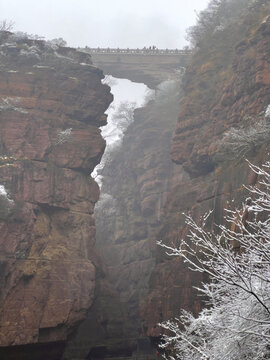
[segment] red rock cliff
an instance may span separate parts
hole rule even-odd
[[[183,82],[184,96],[171,148],[172,159],[177,163],[183,164],[184,169],[193,177],[187,181],[182,181],[176,186],[172,188],[165,206],[163,223],[157,237],[168,244],[177,246],[180,240],[188,232],[182,213],[191,213],[196,220],[207,211],[214,210],[212,219],[209,219],[209,229],[214,228],[214,223],[221,224],[224,216],[224,208],[229,207],[228,202],[234,201],[231,206],[239,206],[246,196],[243,184],[255,184],[257,179],[249,168],[245,158],[256,164],[260,164],[269,158],[269,121],[268,106],[270,102],[270,66],[269,62],[270,42],[270,5],[264,1],[257,1],[250,7],[245,7],[239,21],[218,33],[213,33],[208,40],[194,55]],[[161,249],[157,249],[157,264],[150,278],[147,310],[145,314],[148,335],[155,337],[161,335],[157,323],[179,314],[181,308],[191,310],[195,313],[201,309],[200,301],[193,286],[197,286],[203,280],[201,275],[189,271],[179,258],[168,259]]]
[[[127,129],[122,146],[118,151],[112,152],[110,160],[103,170],[104,181],[102,186],[101,201],[97,209],[97,246],[101,253],[108,270],[108,277],[119,293],[123,311],[125,332],[121,336],[125,338],[125,345],[129,342],[131,347],[136,348],[137,338],[145,336],[142,312],[147,296],[149,276],[155,264],[156,233],[164,214],[163,209],[169,189],[187,175],[183,172],[179,175],[178,167],[170,161],[170,142],[177,116],[179,104],[180,81],[164,83],[162,90],[158,92],[155,101],[151,101],[146,107],[135,111],[134,121]]]
[[[174,316],[183,308],[191,310],[195,313],[201,310],[201,302],[194,287],[199,285],[204,276],[189,271],[180,259],[169,259],[160,248],[155,248],[156,239],[171,245],[178,245],[179,241],[188,231],[182,213],[191,213],[197,221],[203,213],[213,209],[213,216],[209,221],[209,228],[213,228],[213,223],[222,223],[227,202],[233,200],[237,206],[246,198],[243,184],[256,183],[256,178],[249,169],[244,157],[258,164],[266,159],[269,139],[263,136],[257,141],[244,141],[240,147],[228,146],[230,138],[224,134],[234,128],[239,136],[253,133],[257,136],[267,123],[266,109],[270,103],[268,54],[270,49],[269,36],[269,5],[262,5],[262,1],[255,6],[244,11],[237,22],[223,30],[213,34],[194,55],[182,82],[184,94],[176,87],[170,95],[164,93],[144,109],[136,111],[134,123],[127,130],[122,147],[103,171],[104,181],[103,190],[107,196],[97,214],[98,236],[98,246],[102,251],[111,281],[115,285],[126,313],[126,336],[133,339],[139,336],[159,337],[160,333],[158,322]],[[171,136],[171,154],[174,164],[169,159]],[[176,131],[172,133],[179,113]],[[177,92],[178,99],[171,100]]]
[[[7,33],[1,33],[0,104],[0,184],[3,191],[0,200],[0,289],[0,348],[18,345],[64,341],[75,325],[84,318],[93,301],[95,286],[96,268],[98,261],[95,251],[95,226],[93,216],[94,205],[99,196],[99,188],[89,174],[99,162],[104,150],[105,143],[100,134],[98,127],[106,123],[104,112],[113,98],[107,86],[101,84],[102,72],[91,65],[90,56],[69,48],[62,48],[43,41],[30,40]]]

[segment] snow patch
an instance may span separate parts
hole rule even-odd
[[[268,16],[270,15],[266,16],[263,20],[261,24],[263,24],[267,23],[268,19],[269,21],[270,16]]]
[[[11,199],[10,199],[6,189],[4,185],[0,185],[0,196],[2,196],[6,198],[10,203],[11,203],[15,202]]]
[[[20,107],[15,106],[20,103],[21,98],[19,97],[5,97],[7,98],[2,98],[0,101],[0,111],[3,110],[1,111],[11,110],[19,112],[25,114],[26,114],[29,112],[24,109]]]
[[[34,68],[45,69],[55,69],[53,67],[42,65],[33,65]]]
[[[0,195],[6,196],[7,198],[8,195],[6,190],[4,186],[5,185],[0,185]]]
[[[85,66],[93,67],[92,66],[91,64],[84,63],[80,63],[80,65]]]
[[[269,104],[266,109],[265,113],[265,117],[269,118],[270,116],[270,104]]]

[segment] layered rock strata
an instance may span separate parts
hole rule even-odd
[[[85,317],[94,300],[96,276],[96,269],[101,267],[95,248],[95,225],[93,215],[94,206],[99,196],[99,187],[89,175],[99,162],[105,147],[105,142],[102,138],[98,127],[107,123],[104,113],[113,98],[107,86],[101,84],[103,73],[92,65],[90,56],[70,48],[64,48],[51,43],[2,32],[0,50],[0,182],[2,191],[0,202],[1,211],[0,226],[0,352],[4,358],[16,350],[22,355],[22,346],[28,344],[59,343],[56,354],[46,355],[50,359],[59,359],[65,341],[75,325]],[[40,344],[40,360],[44,351]]]
[[[270,28],[269,6],[263,1],[257,1],[253,7],[245,8],[244,15],[237,24],[233,24],[222,31],[216,33],[194,55],[191,63],[186,72],[184,83],[185,99],[182,104],[176,130],[173,138],[171,150],[172,160],[181,164],[193,176],[204,175],[214,170],[218,165],[219,161],[230,160],[226,158],[226,154],[220,154],[220,146],[225,133],[233,129],[259,129],[260,121],[264,119],[264,115],[267,107],[270,102],[269,95],[269,75],[270,71],[269,56],[270,42],[269,38]],[[256,150],[256,143],[253,148]]]
[[[208,225],[209,230],[215,229],[215,224],[221,224],[224,220],[224,208],[240,206],[248,194],[243,185],[256,184],[258,178],[249,168],[246,158],[255,164],[260,165],[269,159],[269,132],[270,76],[269,58],[270,44],[269,39],[270,29],[269,4],[264,1],[256,1],[250,8],[246,7],[239,21],[226,29],[216,33],[196,52],[186,72],[183,82],[184,97],[182,101],[179,117],[171,148],[172,159],[177,163],[181,164],[191,177],[188,181],[181,182],[171,189],[165,206],[163,223],[157,237],[170,246],[178,246],[181,239],[187,235],[188,231],[183,213],[190,213],[198,223],[203,213],[213,210],[213,215],[209,218]],[[181,308],[198,313],[201,307],[201,302],[194,288],[203,280],[202,275],[189,271],[180,258],[168,258],[160,248],[157,248],[157,263],[150,278],[147,310],[145,314],[148,335],[154,337],[160,336],[161,331],[157,323],[179,314]]]
[[[161,336],[157,323],[178,314],[181,308],[199,312],[202,304],[193,286],[198,286],[203,279],[202,275],[190,272],[180,258],[169,258],[156,244],[156,240],[161,240],[170,245],[177,245],[188,232],[182,212],[190,212],[198,222],[201,215],[210,209],[215,210],[208,223],[209,229],[214,229],[214,224],[223,222],[225,207],[234,200],[231,206],[238,205],[246,198],[244,184],[255,184],[257,180],[244,158],[258,165],[269,159],[270,75],[269,61],[270,7],[266,1],[258,0],[242,16],[237,23],[214,33],[195,54],[183,80],[184,98],[178,88],[172,92],[178,96],[170,104],[171,93],[164,102],[162,96],[145,109],[136,111],[134,122],[127,131],[121,150],[115,154],[104,171],[104,196],[97,212],[98,244],[107,267],[103,268],[94,249],[94,235],[93,206],[98,197],[98,188],[88,175],[100,158],[105,146],[97,127],[106,122],[102,114],[111,100],[108,89],[100,84],[101,73],[91,66],[88,55],[64,48],[46,49],[46,42],[14,40],[8,33],[2,37],[0,86],[1,102],[0,181],[1,253],[0,336],[3,353],[26,349],[25,344],[34,344],[26,351],[40,354],[45,348],[41,345],[51,343],[51,354],[44,353],[44,358],[59,359],[65,346],[66,339],[76,324],[85,317],[78,330],[71,335],[64,357],[103,358],[109,354],[131,355],[137,338],[147,335],[154,338]],[[180,114],[173,140],[170,144],[179,108]],[[103,275],[108,271],[110,285]],[[172,163],[168,157],[171,148]]]
[[[124,334],[132,346],[136,346],[137,339],[145,336],[145,331],[142,315],[147,297],[149,277],[155,263],[156,233],[164,215],[164,206],[169,189],[187,176],[183,171],[179,173],[178,167],[170,161],[170,142],[178,113],[180,92],[180,81],[163,83],[162,90],[157,91],[156,101],[152,101],[144,108],[135,110],[134,121],[127,130],[121,147],[112,152],[111,157],[102,172],[103,180],[101,199],[96,210],[97,222],[97,246],[103,256],[108,272],[108,276],[119,294],[124,316]]]

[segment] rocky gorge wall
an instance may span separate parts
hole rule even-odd
[[[269,107],[270,102],[269,81],[269,49],[270,9],[267,1],[234,2],[240,9],[229,25],[220,25],[216,31],[212,31],[196,50],[187,69],[182,81],[174,91],[178,97],[173,106],[168,99],[173,99],[172,93],[167,99],[161,97],[135,113],[135,122],[128,128],[121,150],[104,170],[104,207],[97,213],[98,243],[109,271],[109,277],[116,286],[127,315],[127,332],[132,336],[148,336],[158,339],[162,330],[156,324],[178,314],[181,308],[198,313],[201,308],[201,301],[194,287],[199,285],[205,276],[190,272],[180,259],[169,258],[155,243],[158,239],[170,245],[178,245],[181,238],[186,236],[188,231],[183,213],[190,213],[198,222],[204,213],[213,210],[213,214],[208,221],[209,230],[224,221],[224,208],[238,206],[246,199],[245,185],[256,183],[257,178],[249,168],[245,158],[259,165],[269,158]]]
[[[112,157],[103,171],[104,180],[101,201],[94,216],[93,209],[99,195],[98,187],[88,175],[100,161],[105,145],[98,128],[106,123],[105,111],[112,99],[108,87],[101,84],[102,72],[91,65],[90,55],[37,40],[18,39],[7,33],[1,35],[0,102],[0,335],[0,357],[4,359],[37,358],[41,359],[103,358],[107,356],[131,356],[136,349],[138,339],[159,338],[161,330],[156,323],[176,315],[183,308],[199,313],[202,304],[194,288],[203,280],[203,276],[190,272],[180,259],[169,258],[155,243],[161,239],[167,244],[176,245],[188,231],[182,212],[190,213],[198,221],[204,212],[214,209],[207,226],[212,230],[215,223],[223,223],[225,207],[241,204],[246,195],[243,184],[255,184],[258,178],[250,171],[245,158],[259,165],[269,158],[270,50],[270,5],[265,0],[252,1],[236,22],[215,32],[197,49],[182,80],[168,83],[145,108],[136,110],[134,121],[128,129],[121,148]],[[97,252],[95,242],[95,216],[97,225]]]
[[[99,187],[89,175],[99,162],[106,145],[100,134],[99,126],[106,124],[105,111],[112,100],[109,87],[101,84],[102,72],[92,65],[90,56],[70,48],[65,48],[49,42],[29,39],[25,36],[1,31],[0,39],[0,208],[0,359],[36,358],[41,359],[60,359],[67,339],[74,328],[86,316],[95,299],[97,273],[102,273],[102,265],[95,249],[95,226],[93,214],[94,206],[99,196]]]
[[[147,298],[149,277],[155,263],[156,233],[162,221],[165,202],[169,189],[180,181],[186,176],[184,172],[178,171],[179,166],[174,165],[170,160],[170,143],[179,107],[180,87],[180,79],[166,82],[157,91],[156,98],[143,108],[135,110],[133,123],[127,129],[122,145],[113,152],[109,160],[102,171],[103,181],[100,201],[95,211],[97,228],[97,245],[107,269],[108,278],[119,294],[124,316],[124,333],[132,347],[136,349],[137,339],[145,337],[145,330],[142,315]]]
[[[171,146],[171,157],[174,162],[182,165],[184,169],[191,177],[188,181],[180,182],[172,188],[168,196],[164,211],[164,218],[156,238],[172,246],[178,246],[180,241],[188,232],[183,213],[190,213],[198,223],[203,213],[213,210],[212,216],[208,220],[208,228],[213,231],[216,225],[224,222],[224,208],[241,206],[247,195],[244,185],[256,184],[258,178],[250,169],[246,159],[259,166],[269,159],[269,143],[270,65],[269,59],[270,43],[270,5],[264,1],[255,1],[245,5],[238,20],[219,32],[213,32],[195,53],[183,79],[183,88],[184,94],[178,119]],[[145,314],[148,336],[159,337],[161,331],[156,324],[178,314],[181,308],[198,313],[201,308],[201,302],[194,288],[204,279],[202,274],[190,272],[180,258],[168,258],[161,249],[157,248],[155,268],[150,276],[148,302]]]

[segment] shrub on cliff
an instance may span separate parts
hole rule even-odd
[[[1,58],[2,66],[5,62],[10,66],[11,62],[16,62],[21,65],[33,65],[55,67],[56,64],[63,64],[63,62],[71,62],[75,60],[78,61],[78,57],[73,53],[76,53],[72,51],[61,53],[62,49],[68,44],[61,38],[45,41],[43,37],[35,34],[29,34],[25,32],[18,31],[13,33],[5,30],[1,30],[1,21],[0,23],[0,32]]]
[[[68,128],[58,132],[57,137],[56,145],[59,145],[68,142],[72,141],[72,128]]]
[[[10,31],[12,30],[14,26],[14,22],[13,21],[1,20],[0,23],[0,31]]]
[[[196,25],[189,28],[187,32],[187,38],[190,42],[193,47],[200,47],[203,43],[204,45],[217,34],[222,31],[231,26],[239,21],[239,19],[247,9],[247,7],[257,1],[253,0],[211,0],[207,8],[199,13],[197,16],[197,20]]]
[[[217,153],[215,156],[217,161],[221,160],[222,161],[240,159],[246,157],[250,153],[255,152],[259,148],[265,144],[268,144],[270,139],[270,121],[266,118],[264,118],[254,125],[238,129],[232,128],[224,134],[223,138],[219,141],[218,146]]]
[[[218,226],[216,233],[205,230],[208,215],[202,218],[202,225],[197,225],[191,217],[187,216],[187,223],[191,228],[188,241],[183,241],[178,249],[162,244],[168,251],[169,255],[182,257],[189,265],[192,270],[207,274],[212,282],[203,284],[199,291],[208,298],[207,306],[196,319],[191,313],[183,311],[179,318],[162,323],[161,326],[169,332],[163,338],[162,348],[167,349],[169,359],[218,360],[240,360],[244,359],[261,360],[270,358],[270,223],[270,161],[262,168],[250,165],[260,178],[259,187],[248,188],[254,199],[248,198],[241,210],[227,211],[226,226],[222,225]]]
[[[10,199],[7,192],[6,191],[5,187],[2,185],[0,185],[0,221],[2,220],[6,220],[10,215],[13,208],[13,206],[14,202]]]
[[[53,50],[57,50],[59,47],[63,47],[67,46],[67,42],[62,38],[55,38],[57,39],[53,39],[49,41],[46,41],[46,48],[49,48]]]

